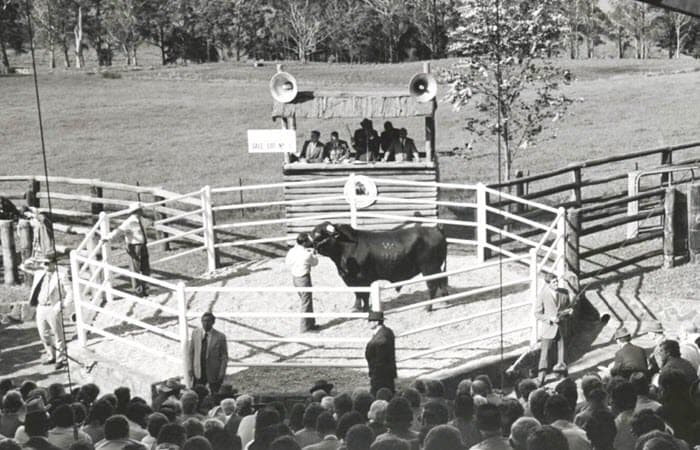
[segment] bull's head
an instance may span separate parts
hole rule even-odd
[[[310,235],[315,249],[319,253],[325,256],[328,256],[340,235],[338,228],[330,222],[327,221],[315,226]]]

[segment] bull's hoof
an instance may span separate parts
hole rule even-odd
[[[364,312],[363,309],[355,307],[354,306],[351,310],[352,313],[359,313]]]

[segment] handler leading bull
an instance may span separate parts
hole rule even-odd
[[[357,230],[348,225],[323,222],[315,227],[311,234],[314,246],[319,254],[329,257],[335,264],[339,274],[348,287],[365,287],[378,280],[386,280],[393,282],[407,280],[420,273],[425,276],[443,272],[445,268],[447,245],[445,237],[440,228],[430,227],[421,227],[419,223],[413,227],[384,231],[371,231]],[[430,299],[447,294],[447,278],[427,281]],[[369,293],[357,293],[353,311],[369,311]],[[426,310],[431,311],[432,307],[427,305]]]

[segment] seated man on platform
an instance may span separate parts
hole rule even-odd
[[[324,144],[319,140],[320,136],[320,132],[316,130],[312,130],[310,140],[305,141],[300,154],[290,154],[290,162],[304,161],[310,163],[318,163],[323,162],[325,156],[324,153]]]
[[[398,162],[411,161],[418,161],[419,159],[418,152],[413,139],[407,138],[407,129],[403,128],[399,131],[398,139],[392,143],[384,157],[384,161],[394,161]]]
[[[339,135],[337,131],[333,131],[330,136],[331,138],[329,142],[325,146],[325,158],[327,158],[327,161],[331,163],[339,163],[344,161],[349,158],[349,148],[347,142],[339,139]]]

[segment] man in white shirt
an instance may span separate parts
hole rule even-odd
[[[59,273],[55,259],[42,260],[46,267],[35,272],[31,289],[29,305],[36,308],[36,324],[38,332],[48,357],[43,363],[48,364],[56,364],[56,370],[63,368],[66,363],[66,342],[62,319],[62,310],[71,300],[71,296],[67,289],[71,284],[67,281],[66,273]],[[55,352],[58,348],[58,358]]]
[[[307,233],[300,233],[296,239],[296,243],[288,252],[285,262],[293,277],[293,283],[295,287],[312,287],[310,273],[311,267],[316,266],[318,262],[311,238]],[[299,292],[299,296],[301,300],[301,313],[312,313],[313,309],[312,292]],[[315,331],[319,329],[313,317],[303,317],[301,320],[301,332]]]
[[[129,206],[130,214],[120,225],[106,236],[102,237],[102,242],[109,242],[120,236],[123,236],[126,244],[126,251],[130,258],[131,271],[150,277],[150,271],[149,256],[147,246],[147,236],[142,221],[142,207],[140,203],[136,202]],[[131,281],[132,287],[139,295],[143,297],[147,296],[147,286],[146,282],[132,278]]]

